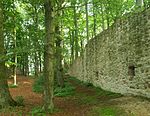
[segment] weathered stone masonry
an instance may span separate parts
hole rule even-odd
[[[78,58],[74,63],[69,71],[70,75],[74,76],[83,81],[92,83],[96,86],[99,86],[104,89],[114,92],[125,94],[131,94],[143,96],[150,98],[150,8],[142,12],[130,15],[118,20],[108,29],[104,31],[89,41],[85,48],[83,56]]]

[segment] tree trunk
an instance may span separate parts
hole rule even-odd
[[[73,31],[71,32],[70,33],[70,40],[71,52],[71,65],[73,63],[74,59],[74,38],[75,40],[74,35],[74,31]]]
[[[105,23],[104,14],[103,7],[103,3],[101,3],[101,9],[100,7],[102,19],[102,30],[105,30]]]
[[[79,47],[78,42],[78,29],[77,20],[76,7],[74,2],[73,6],[74,5],[73,9],[74,13],[74,21],[75,35],[75,60],[78,56]]]
[[[14,61],[13,70],[14,84],[15,85],[17,85],[17,80],[16,76],[17,68],[17,56],[16,49],[17,45],[16,40],[17,42],[16,37],[16,26],[15,22],[16,24],[15,20],[16,22],[15,9],[15,3],[13,0],[13,8],[14,12],[13,16],[14,14],[13,19],[14,23],[13,32],[13,44],[14,50],[14,54],[13,61],[14,59],[13,63]]]
[[[54,68],[53,64],[54,58],[54,31],[55,27],[54,22],[54,9],[55,5],[54,2],[56,1],[52,0],[45,0],[45,23],[46,33],[44,49],[44,77],[45,81],[44,86],[45,87],[44,90],[44,110],[47,112],[52,112],[54,107],[53,100],[53,92],[54,76]]]
[[[34,73],[35,77],[38,77],[39,73],[39,63],[38,58],[38,54],[35,50],[35,55],[34,53],[35,57],[34,68],[35,73],[34,71],[35,75]]]
[[[55,28],[56,38],[56,75],[57,83],[60,87],[64,87],[64,80],[63,73],[62,58],[62,48],[63,50],[62,45],[62,41],[63,39],[61,35],[63,34],[61,32],[62,26],[60,26],[62,23],[62,21],[57,21],[57,24]],[[57,16],[58,18],[63,15],[63,11],[57,11]],[[64,1],[59,1],[61,2],[57,3],[57,7],[60,8],[62,8],[62,5]]]
[[[88,2],[89,1],[85,0],[85,5],[86,17],[86,31],[87,37],[86,35],[87,39],[87,43],[89,40],[89,26],[88,13]]]
[[[142,6],[143,6],[144,1],[142,0],[136,0],[136,5],[141,7]]]
[[[0,58],[0,108],[8,107],[9,106],[13,106],[17,105],[16,103],[12,98],[9,91],[7,80],[7,70],[5,66],[5,60],[6,56],[4,47],[4,43],[3,30],[3,18],[2,5],[2,1],[0,1],[0,55],[1,53]]]
[[[24,56],[24,71],[25,69],[24,74],[25,76],[29,76],[29,63],[28,65],[29,62],[28,57],[28,53],[25,53]]]
[[[95,5],[94,0],[93,1],[93,26],[94,24],[93,28],[93,32],[94,38],[96,35],[96,9],[95,11],[96,7],[96,3]]]
[[[17,80],[16,76],[17,68],[17,59],[16,46],[17,48],[16,41],[16,30],[14,26],[14,30],[13,34],[14,38],[13,36],[14,41],[13,39],[14,45],[14,54],[13,61],[14,59],[13,63],[14,61],[13,69],[13,73],[14,81],[14,85],[17,85]]]
[[[42,73],[43,69],[42,64],[43,64],[42,60],[43,56],[42,52],[39,52],[39,72]]]
[[[57,84],[61,87],[65,86],[64,85],[63,74],[62,59],[62,47],[61,46],[62,38],[61,38],[59,26],[56,26],[55,30],[56,34],[56,74]]]
[[[38,55],[39,53],[37,52],[40,52],[36,49],[39,47],[39,44],[37,40],[39,39],[38,36],[38,19],[39,21],[38,16],[38,12],[37,5],[35,4],[33,4],[34,8],[35,16],[34,17],[35,31],[35,37],[34,41],[35,53],[35,61],[34,65],[35,69],[34,72],[35,70],[35,77],[38,77],[39,75],[39,60],[38,57],[39,59]]]

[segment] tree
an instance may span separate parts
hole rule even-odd
[[[53,100],[53,92],[54,76],[54,63],[53,65],[54,61],[54,34],[55,26],[54,22],[55,14],[54,15],[55,0],[46,0],[44,1],[45,11],[45,24],[46,32],[44,46],[44,78],[45,82],[44,87],[44,109],[47,113],[48,111],[52,112],[54,107]]]
[[[86,37],[88,42],[89,40],[89,25],[88,12],[88,0],[85,0],[85,5],[86,17],[86,32],[87,36]]]
[[[79,47],[78,42],[79,42],[78,35],[78,27],[77,20],[78,22],[77,14],[76,9],[77,11],[76,2],[77,1],[73,1],[72,5],[73,5],[74,21],[74,25],[75,37],[74,35],[75,39],[74,38],[75,42],[75,58],[79,57],[78,56]]]
[[[143,6],[143,0],[136,0],[136,5],[139,6]]]
[[[6,54],[5,51],[4,44],[3,29],[3,11],[2,4],[2,0],[0,2],[0,108],[11,106],[14,106],[18,104],[12,99],[12,98],[10,94],[7,82],[8,75],[7,74],[7,69],[5,65]]]
[[[56,74],[57,83],[60,87],[64,87],[63,73],[62,58],[62,41],[63,41],[62,37],[61,28],[62,28],[61,24],[62,22],[60,18],[62,16],[63,12],[62,10],[57,10],[56,15],[59,20],[56,21],[55,31],[56,39],[55,37],[56,41],[55,39],[56,46],[56,50],[55,57],[56,60],[55,65],[55,74],[56,72],[55,76]],[[63,1],[62,0],[58,3],[57,4],[57,8],[60,8],[58,9],[62,8]]]
[[[13,73],[14,81],[14,85],[17,85],[17,79],[16,75],[17,69],[17,55],[16,50],[17,46],[17,42],[16,38],[17,40],[16,35],[16,14],[15,10],[16,12],[15,7],[15,0],[13,0],[13,13],[14,11],[13,16],[13,22],[14,20],[13,25],[14,23],[13,32],[13,44],[14,52],[13,56],[14,54],[13,59],[14,64],[13,67]]]

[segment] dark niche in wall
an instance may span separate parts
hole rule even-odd
[[[135,75],[135,68],[137,68],[133,65],[129,65],[128,68],[128,74],[132,79]]]

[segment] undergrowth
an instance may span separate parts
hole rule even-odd
[[[63,88],[61,87],[57,87],[59,86],[55,87],[54,91],[54,95],[57,96],[61,97],[70,96],[74,95],[75,91],[75,87],[70,84],[71,83],[65,82],[65,86]]]
[[[31,111],[30,114],[32,114],[32,116],[47,116],[47,114],[44,110],[41,106],[36,106],[38,107],[34,107]],[[52,111],[54,112],[49,112],[48,114],[52,114],[60,111],[61,110],[56,108]]]
[[[7,85],[10,87],[8,88],[17,88],[19,86],[17,85],[11,84]]]
[[[99,103],[98,98],[97,100],[96,96],[90,96],[83,94],[80,94],[76,95],[76,96],[78,100],[77,102],[81,105],[83,104],[86,105],[95,105]]]
[[[75,93],[76,99],[77,97],[77,102],[80,104],[92,105],[96,105],[103,101],[115,98],[121,97],[122,95],[118,93],[114,93],[109,91],[106,91],[102,89],[99,87],[95,87],[92,83],[88,82],[86,83],[81,81],[74,77],[70,77],[69,80],[74,82],[78,85],[82,87],[85,87],[93,91],[92,93],[87,94],[86,92],[84,93],[85,92],[80,93],[79,91],[79,93]]]
[[[108,107],[94,107],[91,112],[92,114],[92,116],[127,116],[127,114],[125,113],[126,112],[121,109],[117,107],[110,106]]]
[[[19,106],[24,106],[24,100],[23,96],[17,96],[16,95],[15,100]]]
[[[75,91],[75,87],[66,80],[64,82],[64,87],[61,87],[56,84],[54,86],[54,96],[65,97],[65,96],[69,96],[73,95]],[[33,85],[32,90],[37,93],[43,93],[44,89],[44,81],[43,76],[39,76],[41,77],[38,77],[35,81]]]

